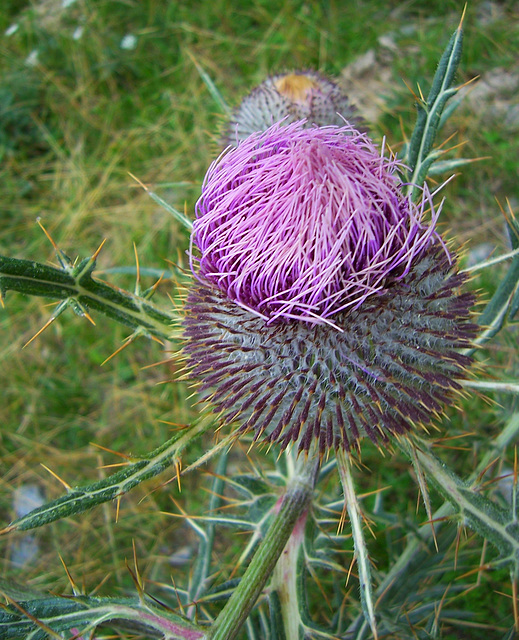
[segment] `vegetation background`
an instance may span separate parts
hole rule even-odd
[[[427,90],[444,47],[459,21],[464,4],[448,0],[370,1],[286,1],[48,0],[3,0],[0,17],[0,252],[9,256],[54,262],[54,250],[36,222],[38,217],[62,250],[72,257],[89,255],[107,238],[97,264],[111,282],[132,289],[134,276],[121,273],[121,267],[134,267],[134,243],[142,267],[179,272],[170,263],[185,264],[187,232],[130,177],[130,172],[173,206],[192,214],[204,173],[218,152],[223,113],[199,71],[207,73],[230,106],[270,73],[299,68],[318,69],[339,78],[370,123],[372,136],[397,150],[415,122],[412,91]],[[0,519],[7,524],[27,501],[56,498],[64,490],[56,475],[72,486],[96,479],[122,460],[101,448],[139,455],[157,447],[176,426],[187,423],[196,415],[185,383],[166,383],[175,377],[175,364],[144,368],[167,358],[163,346],[142,340],[134,343],[108,362],[101,364],[125,341],[125,329],[96,317],[96,327],[72,314],[63,316],[24,349],[24,345],[43,326],[53,310],[45,301],[9,294],[0,313]],[[518,211],[517,137],[519,130],[519,3],[473,0],[467,7],[460,85],[478,77],[443,133],[454,156],[480,158],[446,187],[441,229],[474,261],[507,248],[503,217],[496,200]],[[203,475],[186,476],[180,494],[173,474],[136,489],[122,500],[117,522],[114,504],[24,535],[0,539],[0,573],[48,592],[71,592],[60,556],[77,583],[102,595],[133,589],[125,565],[134,541],[144,577],[152,584],[166,584],[188,567],[195,540],[183,519],[163,512],[203,514],[207,500]],[[495,427],[512,408],[509,397],[476,398],[472,394],[441,426],[440,436],[470,435],[449,453],[461,475],[467,474]],[[512,615],[506,572],[481,571],[474,573],[474,589],[460,605],[473,613],[471,630],[450,630],[445,638],[488,638],[488,628],[509,625]],[[358,476],[358,485],[368,493],[389,486],[389,509],[403,519],[425,521],[425,514],[415,515],[417,490],[404,459],[397,454],[385,464],[368,448],[362,459],[369,472]],[[488,375],[518,376],[517,332],[511,327],[478,356]],[[223,537],[216,543],[224,577],[230,575],[241,544]],[[473,284],[487,300],[499,278],[492,272],[477,277]],[[387,530],[376,531],[373,556],[383,565],[387,560]],[[474,551],[473,570],[492,555],[481,556],[481,541],[464,532],[463,544]],[[177,286],[174,278],[161,283],[157,295],[165,305]],[[249,461],[236,447],[234,465],[261,464],[261,451]],[[154,283],[143,271],[143,284]]]

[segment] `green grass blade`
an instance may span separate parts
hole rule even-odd
[[[223,113],[229,116],[232,114],[232,109],[227,104],[225,100],[211,78],[190,52],[188,50],[188,53],[200,76],[207,87],[212,97]]]
[[[193,226],[192,221],[184,214],[173,207],[159,196],[153,192],[148,189],[146,189],[147,192],[153,200],[167,211],[188,230],[191,231]]]

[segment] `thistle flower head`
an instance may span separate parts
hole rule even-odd
[[[256,438],[307,451],[316,440],[321,450],[354,448],[366,436],[376,443],[430,422],[453,393],[462,388],[457,380],[471,361],[458,350],[469,346],[476,330],[468,319],[473,296],[460,290],[464,277],[456,272],[454,261],[434,227],[437,216],[426,188],[418,206],[404,194],[395,159],[385,157],[366,136],[349,127],[304,128],[304,123],[277,124],[245,140],[224,154],[209,169],[197,207],[192,236],[192,265],[196,278],[186,303],[184,352],[192,375],[200,381],[200,392],[227,423],[238,422],[240,431],[253,431]],[[425,207],[432,208],[432,224],[423,221]]]
[[[271,322],[291,318],[320,323],[343,309],[355,308],[382,289],[389,274],[404,277],[413,261],[437,236],[433,227],[422,224],[424,206],[432,206],[426,192],[420,205],[415,205],[402,193],[396,160],[384,157],[367,137],[348,126],[305,129],[302,121],[283,126],[277,123],[262,133],[254,134],[214,162],[207,174],[197,206],[197,217],[194,223],[193,241],[200,251],[198,275],[224,292],[227,297]]]
[[[299,120],[306,120],[305,127],[331,125],[342,126],[345,121],[360,126],[360,118],[347,97],[337,84],[321,74],[311,70],[289,72],[269,77],[245,97],[234,113],[228,126],[224,138],[225,145],[235,145],[253,133],[265,130],[278,121],[287,124]]]

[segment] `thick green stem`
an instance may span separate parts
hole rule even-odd
[[[270,586],[271,591],[276,593],[280,616],[284,630],[284,640],[300,640],[303,632],[303,623],[301,615],[303,606],[300,581],[302,568],[300,558],[304,541],[308,511],[306,509],[296,523],[283,552],[280,556],[274,570]],[[287,464],[295,464],[290,452],[287,452]],[[271,602],[271,607],[275,604]]]
[[[285,635],[285,640],[299,640],[302,627],[301,612],[301,604],[298,591],[298,559],[303,541],[307,513],[303,514],[296,524],[287,544],[275,567],[271,584],[271,588],[277,590]]]
[[[362,607],[366,621],[370,626],[374,640],[378,638],[375,614],[375,605],[373,595],[369,555],[363,532],[363,521],[362,514],[354,486],[350,459],[347,453],[339,451],[337,455],[338,468],[344,493],[345,505],[350,521],[359,576],[359,583]]]
[[[276,514],[265,536],[250,563],[238,586],[210,630],[207,636],[208,640],[233,640],[248,616],[272,572],[291,535],[296,523],[308,507],[312,496],[319,465],[318,456],[305,458],[301,455],[294,473],[288,482],[286,492],[281,500]]]

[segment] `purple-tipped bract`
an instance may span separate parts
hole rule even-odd
[[[349,126],[303,128],[304,121],[285,125],[277,124],[262,133],[254,134],[221,156],[208,171],[197,206],[192,239],[200,254],[196,271],[199,278],[214,285],[233,301],[265,318],[269,323],[290,318],[320,324],[341,310],[358,307],[370,296],[382,290],[389,275],[405,276],[416,257],[438,238],[434,228],[436,214],[433,209],[433,223],[427,226],[423,221],[424,208],[433,206],[425,188],[422,202],[415,206],[403,192],[396,161],[381,154],[369,139]]]

